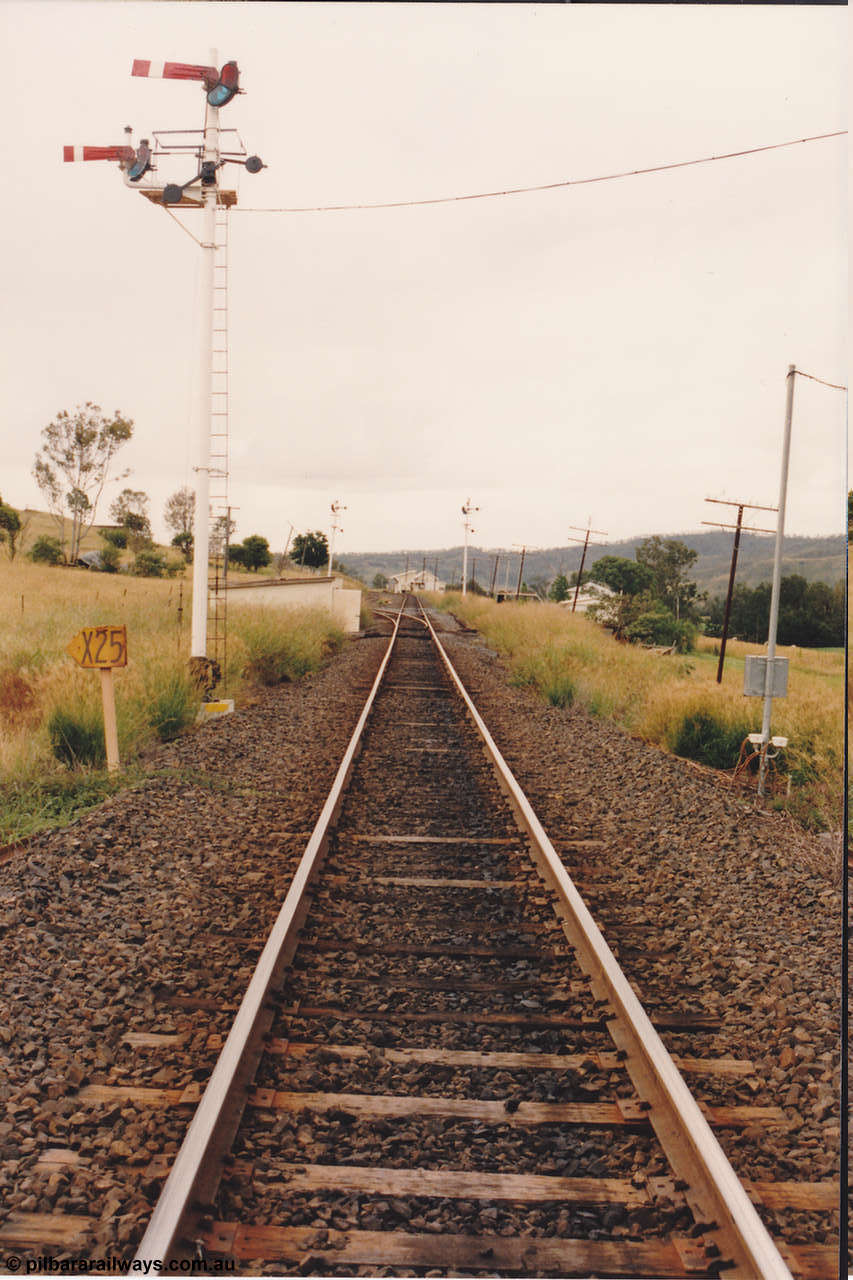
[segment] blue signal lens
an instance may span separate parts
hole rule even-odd
[[[207,100],[209,104],[215,107],[221,107],[227,104],[235,95],[236,89],[223,84],[219,84],[207,93]]]
[[[236,94],[239,90],[239,70],[236,61],[231,61],[224,64],[221,70],[218,81],[207,93],[207,100],[213,107],[220,107],[226,105]]]

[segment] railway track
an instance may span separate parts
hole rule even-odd
[[[713,1275],[827,1277],[836,1274],[836,1254],[810,1224],[828,1220],[838,1195],[833,1183],[737,1181],[711,1132],[752,1143],[785,1118],[779,1108],[748,1106],[755,1066],[728,1057],[721,1027],[686,982],[670,986],[666,956],[643,944],[653,936],[641,899],[626,901],[595,832],[573,822],[557,844],[575,885],[501,759],[420,611],[412,604],[388,617],[396,632],[314,832],[299,832],[318,797],[295,812],[270,795],[243,820],[238,877],[203,930],[147,957],[145,930],[123,925],[122,955],[149,964],[150,979],[136,998],[101,1014],[92,1054],[63,1075],[47,1071],[45,1099],[31,1082],[15,1101],[23,1160],[14,1210],[0,1220],[0,1256],[87,1258],[106,1240],[139,1246],[138,1263],[197,1255],[235,1261],[238,1273],[694,1276]],[[598,934],[576,884],[619,957],[640,973],[647,1017]],[[764,1214],[778,1237],[774,1248],[753,1206]],[[376,658],[353,666],[360,687]]]
[[[775,1122],[773,1108],[696,1104],[656,1032],[688,1042],[714,1027],[672,998],[645,1015],[523,795],[505,767],[425,616],[413,602],[407,603],[336,780],[139,1247],[143,1262],[194,1252],[299,1274],[446,1273],[659,1276],[832,1274],[829,1249],[774,1245],[751,1202],[811,1208],[807,1185],[739,1183],[709,1128]],[[683,1052],[677,1065],[688,1076],[735,1077],[750,1065]]]

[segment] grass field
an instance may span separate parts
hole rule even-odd
[[[742,739],[761,728],[763,700],[742,695],[745,654],[762,652],[762,647],[729,640],[722,685],[716,685],[717,642],[702,637],[695,653],[662,656],[638,647],[619,643],[592,621],[551,604],[500,604],[478,597],[447,596],[441,603],[480,632],[508,663],[513,682],[534,688],[557,706],[576,702],[595,714],[610,718],[628,731],[668,750],[722,769],[734,769]],[[790,745],[779,761],[783,775],[774,804],[786,808],[807,827],[837,830],[841,824],[843,783],[844,650],[779,647],[778,654],[789,658],[788,697],[774,701],[771,734],[788,737]]]
[[[128,634],[128,665],[114,676],[121,762],[132,773],[140,752],[150,743],[173,736],[194,720],[201,698],[190,680],[188,667],[192,585],[187,579],[149,579],[35,565],[25,558],[1,558],[0,568],[0,844],[58,820],[111,791],[117,783],[98,766],[68,769],[55,755],[50,727],[64,716],[97,726],[93,735],[99,743],[102,730],[100,682],[97,673],[80,669],[64,650],[82,626],[126,624]],[[239,702],[253,685],[293,679],[317,667],[344,642],[344,635],[327,614],[316,611],[284,611],[230,604],[227,693]]]

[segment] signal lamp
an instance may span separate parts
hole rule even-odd
[[[128,168],[128,176],[129,180],[135,182],[139,180],[145,172],[152,168],[151,157],[151,151],[147,139],[142,139],[139,147],[136,152],[134,161]]]
[[[221,107],[229,103],[239,91],[239,71],[236,61],[228,61],[221,69],[218,80],[207,92],[207,102],[214,107]]]
[[[164,204],[179,204],[182,198],[183,189],[180,185],[172,183],[166,185],[163,191],[162,198]]]
[[[259,172],[265,167],[260,157],[254,155],[247,158],[245,162],[245,166],[248,171],[253,174]]]

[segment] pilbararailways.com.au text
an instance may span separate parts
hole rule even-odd
[[[0,1274],[23,1275],[51,1274],[80,1275],[107,1273],[129,1274],[142,1276],[155,1275],[192,1275],[196,1276],[233,1274],[237,1269],[234,1259],[172,1259],[165,1263],[158,1259],[137,1259],[120,1256],[110,1256],[102,1258],[57,1259],[50,1257],[23,1258],[13,1255],[4,1257],[0,1254]]]

